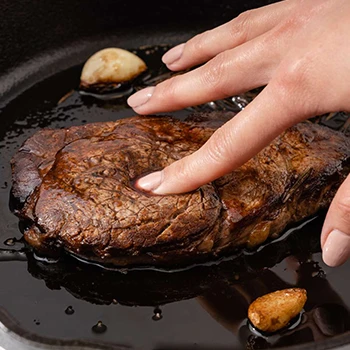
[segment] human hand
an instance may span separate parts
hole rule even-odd
[[[346,0],[286,0],[246,12],[226,24],[200,34],[167,52],[162,59],[169,69],[179,71],[199,65],[196,69],[162,82],[155,87],[149,87],[134,94],[128,100],[129,105],[139,114],[148,114],[176,110],[235,95],[262,86],[266,86],[258,96],[242,111],[215,132],[209,140],[197,151],[160,171],[141,178],[136,184],[142,189],[158,194],[180,193],[192,190],[221,176],[240,166],[266,146],[285,129],[312,116],[334,111],[350,111],[350,47],[349,43],[350,23],[350,2]],[[339,189],[329,209],[324,225],[321,238],[324,261],[331,266],[339,265],[347,259],[350,253],[350,178],[348,177]]]

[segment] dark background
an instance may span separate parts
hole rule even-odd
[[[79,54],[86,54],[88,46],[92,52],[95,48],[88,45],[92,38],[100,37],[102,41],[111,35],[122,37],[141,35],[152,36],[153,32],[162,33],[167,33],[167,39],[171,36],[175,42],[180,33],[185,33],[189,36],[202,30],[214,27],[231,19],[242,11],[277,1],[269,0],[259,1],[255,0],[205,1],[165,1],[159,4],[154,1],[80,0],[69,1],[65,0],[23,0],[19,1],[7,0],[2,0],[0,6],[0,93],[3,98],[21,83],[23,88],[28,79],[33,81],[56,72],[60,69],[65,69],[79,62]],[[16,72],[17,78],[9,75],[13,70],[21,67],[20,71]],[[24,63],[33,60],[31,66],[19,67]]]

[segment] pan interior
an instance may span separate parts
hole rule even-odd
[[[64,340],[78,339],[95,344],[95,348],[100,348],[104,342],[107,348],[131,347],[137,349],[258,349],[307,344],[311,348],[310,342],[325,343],[331,338],[347,339],[347,333],[350,329],[350,298],[348,276],[350,261],[339,268],[331,269],[322,262],[319,244],[319,239],[324,213],[287,230],[281,238],[263,247],[255,254],[243,254],[237,258],[225,260],[218,264],[196,267],[185,271],[168,273],[150,270],[128,272],[122,271],[110,271],[78,261],[66,255],[58,263],[37,259],[23,243],[20,224],[9,208],[9,198],[11,183],[10,159],[24,140],[43,127],[59,128],[99,121],[113,120],[134,115],[133,111],[126,105],[126,96],[117,99],[103,100],[80,94],[77,90],[83,60],[78,64],[62,70],[30,86],[4,105],[1,111],[0,148],[0,215],[2,219],[0,223],[0,307],[17,321],[22,333],[29,332],[33,337],[38,336]],[[308,301],[297,328],[290,327],[280,334],[270,337],[255,333],[247,322],[246,315],[249,302],[262,294],[291,286],[298,286],[308,289]],[[160,78],[170,74],[160,62],[160,57],[170,46],[166,43],[159,46],[129,47],[145,59],[151,70],[151,78]],[[233,99],[199,107],[204,109],[221,108],[239,111],[252,98],[253,94],[245,94]],[[331,118],[325,117],[318,120],[339,129],[347,116],[340,113]],[[192,110],[169,113],[179,118],[187,116]],[[0,318],[6,323],[1,311]],[[145,80],[139,84],[148,84]]]

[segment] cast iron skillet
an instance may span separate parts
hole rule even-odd
[[[195,267],[185,271],[169,272],[149,270],[135,271],[110,271],[78,261],[67,255],[54,264],[38,259],[21,241],[21,225],[9,209],[11,178],[9,162],[15,151],[25,139],[42,127],[64,127],[96,121],[112,120],[135,114],[123,100],[103,102],[76,92],[82,65],[87,58],[98,49],[114,46],[138,50],[141,56],[150,48],[158,48],[145,58],[156,73],[165,73],[160,63],[160,55],[170,47],[196,34],[225,22],[247,9],[261,6],[273,1],[207,1],[195,2],[175,1],[161,5],[144,2],[139,3],[107,0],[38,2],[25,0],[20,2],[3,0],[0,13],[0,94],[1,121],[0,132],[0,281],[0,334],[7,333],[0,344],[10,350],[11,338],[20,343],[16,348],[71,349],[239,349],[244,348],[333,349],[350,343],[349,286],[346,282],[350,264],[332,270],[322,263],[320,256],[319,235],[324,213],[289,230],[281,239],[264,247],[254,254],[245,253],[217,264]],[[309,298],[302,317],[281,334],[267,338],[252,331],[246,319],[246,312],[249,302],[261,294],[295,285],[308,289]],[[345,116],[340,113],[332,119],[331,127],[342,128]],[[192,113],[190,109],[172,114],[180,118]],[[238,104],[219,107],[239,110]],[[329,120],[325,117],[318,120],[325,123]]]

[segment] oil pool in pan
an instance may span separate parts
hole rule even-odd
[[[219,263],[197,266],[184,271],[167,272],[148,269],[128,272],[103,269],[65,256],[55,263],[38,259],[25,247],[21,238],[21,225],[9,209],[9,197],[11,182],[10,159],[22,142],[40,128],[47,127],[58,128],[98,121],[112,120],[133,115],[133,111],[126,104],[126,96],[108,100],[81,94],[77,91],[82,65],[59,73],[35,85],[8,103],[1,111],[2,127],[0,131],[0,202],[1,217],[0,230],[0,307],[17,321],[20,328],[40,336],[63,340],[76,339],[142,349],[217,349],[266,348],[320,341],[350,331],[350,284],[347,280],[350,262],[338,268],[332,269],[323,264],[320,253],[319,236],[324,213],[286,231],[283,236],[261,248],[254,254],[243,253],[238,257],[224,260]],[[250,302],[260,295],[279,289],[288,288],[294,286],[305,288],[308,293],[308,300],[301,315],[286,329],[272,336],[257,333],[247,321],[247,310]],[[149,66],[149,74],[143,75],[133,88],[139,88],[163,79],[170,74],[160,62],[161,55],[167,50],[167,46],[143,48],[135,51]],[[199,106],[198,110],[225,109],[239,111],[254,97],[254,91],[240,96]],[[335,115],[322,116],[314,120],[339,129],[347,127],[345,114],[339,113]],[[189,114],[192,110],[170,113],[177,117],[182,118]]]

